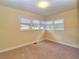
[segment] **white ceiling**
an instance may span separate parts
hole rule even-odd
[[[44,0],[47,1],[51,4],[50,5],[47,9],[42,9],[37,7],[36,4],[40,1],[42,0],[0,0],[0,5],[3,5],[8,6],[14,8],[18,8],[19,9],[28,11],[33,12],[37,14],[39,14],[43,16],[47,16],[53,14],[58,13],[63,11],[72,9],[76,7],[76,0]]]

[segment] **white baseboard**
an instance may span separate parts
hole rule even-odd
[[[64,42],[56,41],[58,40],[53,40],[51,39],[50,41],[56,42],[61,44],[69,46],[74,48],[78,48],[79,50],[79,46],[77,45],[69,44]],[[52,35],[51,31],[47,31],[50,32],[52,36],[53,36],[57,39],[61,39],[61,38],[55,35],[54,34],[56,33],[52,32],[55,33]]]
[[[56,42],[67,46],[68,46],[79,49],[79,46],[68,44],[63,42],[51,40],[48,41]]]
[[[39,36],[35,38],[35,41],[23,44],[13,47],[2,49],[1,48],[0,53],[9,52],[7,51],[13,50],[19,48],[30,45],[34,43],[42,41],[41,37],[42,37],[45,31],[43,30]]]
[[[42,40],[39,40],[32,42],[20,45],[14,47],[2,49],[1,48],[0,53],[8,52],[9,51],[19,48],[30,45],[37,42],[40,42]]]

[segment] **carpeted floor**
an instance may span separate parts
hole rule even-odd
[[[54,42],[47,41],[44,41],[40,42],[36,44],[34,44],[27,46],[17,49],[7,52],[3,53],[0,54],[0,59],[79,59],[79,49],[74,48],[59,44]]]

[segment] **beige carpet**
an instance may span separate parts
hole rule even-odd
[[[41,42],[40,42],[36,44],[31,45],[21,48],[11,51],[5,53],[1,53],[0,55],[0,59],[79,59],[79,49],[74,48],[59,44],[54,42],[43,41]]]

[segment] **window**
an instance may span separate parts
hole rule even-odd
[[[41,20],[43,21],[37,20],[31,20],[27,18],[23,17],[21,17],[20,20],[20,29],[21,31],[34,30],[41,30],[39,29],[45,30],[43,29],[48,30],[64,30],[64,19],[60,19],[54,20],[45,21]]]
[[[60,20],[55,20],[54,23],[54,30],[64,30],[64,20],[62,19],[58,19]]]
[[[32,29],[35,30],[39,30],[40,28],[40,21],[38,20],[32,20]]]
[[[45,29],[46,25],[46,22],[45,21],[41,21],[40,24],[40,29]]]
[[[54,30],[54,28],[53,21],[46,21],[46,30]]]
[[[31,21],[30,20],[23,17],[20,19],[20,30],[23,31],[30,30],[30,25]]]

